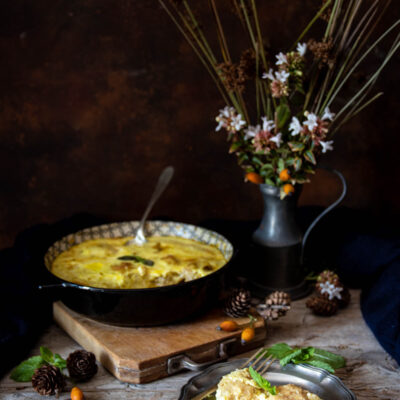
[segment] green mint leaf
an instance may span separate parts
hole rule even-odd
[[[40,352],[41,356],[45,362],[49,363],[53,363],[54,357],[54,356],[51,350],[43,346],[40,347]]]
[[[293,348],[285,343],[279,343],[266,350],[265,356],[271,356],[280,360],[281,366],[284,366],[290,362],[297,364],[309,364],[326,370],[332,373],[334,373],[336,369],[344,367],[346,363],[345,359],[341,356],[322,349],[312,347],[298,348]]]
[[[308,360],[306,363],[313,366],[324,369],[332,373],[336,372],[335,371],[335,369],[331,367],[332,366],[327,363],[322,361],[316,360]]]
[[[66,360],[62,358],[59,354],[54,354],[54,361],[53,365],[57,367],[61,370],[65,369],[67,366]]]
[[[297,363],[301,362],[305,362],[311,358],[312,358],[313,355],[315,351],[315,348],[313,347],[309,347],[305,348],[301,348],[301,352],[298,356],[297,355],[293,361],[296,361]]]
[[[140,257],[141,256],[131,255],[128,255],[124,256],[118,257],[118,260],[122,260],[133,261],[141,263],[148,266],[152,266],[154,265],[154,261]]]
[[[301,349],[293,349],[290,353],[281,359],[280,362],[281,366],[284,366],[290,362],[295,359],[300,355],[301,355],[302,351]]]
[[[278,343],[267,349],[266,352],[265,356],[271,356],[275,358],[281,359],[288,355],[288,354],[292,352],[293,349],[287,344],[285,343]]]
[[[337,369],[341,368],[345,366],[346,366],[346,362],[344,358],[341,356],[322,349],[315,349],[315,351],[312,358],[318,361],[322,361],[328,363],[332,368]]]
[[[31,381],[33,375],[36,369],[39,368],[45,364],[45,362],[41,356],[34,356],[19,364],[18,366],[13,369],[10,376],[14,381],[21,382],[27,382]]]
[[[270,382],[264,378],[251,367],[249,367],[249,372],[252,378],[257,384],[259,387],[274,395],[276,395],[276,386],[272,386]]]

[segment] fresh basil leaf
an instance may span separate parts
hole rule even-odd
[[[306,363],[313,366],[324,369],[334,374],[335,370],[332,366],[325,362],[317,360],[313,360],[312,358],[312,360],[308,360]]]
[[[41,356],[34,356],[19,364],[18,366],[13,369],[10,376],[14,381],[21,382],[27,382],[31,381],[33,375],[36,369],[39,368],[45,364],[45,362]]]
[[[118,260],[135,261],[143,264],[148,266],[152,266],[154,265],[154,261],[140,257],[141,256],[131,255],[127,255],[119,257],[118,256]]]
[[[53,363],[54,357],[54,356],[51,350],[46,347],[42,346],[40,348],[40,352],[41,356],[45,362],[49,363]]]
[[[341,356],[330,352],[325,350],[316,348],[313,355],[313,359],[317,360],[318,361],[322,361],[328,363],[332,368],[337,369],[341,368],[347,365],[345,359]]]
[[[54,354],[54,360],[53,365],[57,367],[61,370],[65,369],[67,366],[66,360],[65,360],[58,354]]]
[[[272,386],[270,382],[264,378],[251,367],[249,367],[249,372],[252,378],[257,384],[259,387],[274,395],[276,395],[276,386]]]

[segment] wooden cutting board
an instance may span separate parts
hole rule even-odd
[[[227,318],[221,310],[214,310],[205,315],[194,320],[168,326],[135,328],[117,327],[97,322],[75,312],[69,309],[61,302],[55,302],[53,308],[55,321],[74,339],[85,349],[94,353],[101,364],[113,374],[119,380],[131,383],[143,383],[153,381],[180,371],[184,365],[189,366],[194,363],[202,363],[214,361],[245,352],[253,348],[262,346],[266,337],[266,331],[264,322],[260,317],[255,324],[256,337],[249,343],[243,346],[240,342],[240,330],[235,332],[223,332],[216,329],[219,324]],[[238,318],[237,323],[244,324],[248,323],[248,318]]]

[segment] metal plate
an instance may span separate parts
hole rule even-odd
[[[348,389],[345,386],[340,379],[324,370],[306,365],[297,365],[289,364],[282,368],[277,364],[273,364],[264,376],[274,385],[295,384],[311,392],[316,394],[323,400],[356,400],[356,396]],[[195,376],[189,380],[187,384],[182,388],[179,400],[200,399],[202,394],[206,394],[209,389],[218,384],[221,377],[242,366],[247,359],[238,359],[223,363],[217,364],[210,367],[200,374]]]

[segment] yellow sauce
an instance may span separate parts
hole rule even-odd
[[[125,289],[157,287],[181,283],[203,277],[222,267],[227,261],[217,248],[194,240],[169,236],[153,236],[142,246],[124,244],[133,237],[115,238],[105,238],[88,240],[74,246],[58,255],[51,266],[51,272],[64,280],[82,285],[103,288]]]

